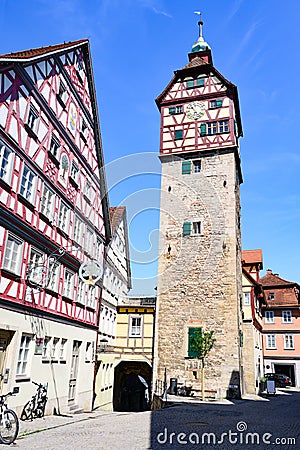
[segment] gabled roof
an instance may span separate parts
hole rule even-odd
[[[271,287],[280,287],[293,286],[297,284],[297,283],[285,280],[286,279],[280,278],[277,274],[273,274],[271,270],[268,270],[266,274],[260,280],[260,281],[264,288]]]
[[[191,67],[197,67],[202,65],[206,65],[208,64],[204,59],[199,56],[195,57],[188,63],[188,64],[184,66],[182,70],[185,69],[187,69]]]
[[[52,53],[56,53],[62,50],[73,48],[89,42],[87,38],[80,40],[59,44],[42,47],[36,48],[4,54],[0,55],[0,62],[8,61],[22,61],[35,59],[42,56],[48,55]]]
[[[262,268],[262,251],[261,249],[257,249],[255,250],[243,250],[242,253],[242,260],[243,264],[247,265],[260,264]]]

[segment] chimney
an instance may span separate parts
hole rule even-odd
[[[272,269],[267,269],[266,273],[268,274],[272,274]]]

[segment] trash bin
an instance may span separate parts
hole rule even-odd
[[[172,395],[176,395],[177,393],[177,378],[170,378],[170,388],[169,393]]]

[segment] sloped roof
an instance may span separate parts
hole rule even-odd
[[[260,281],[264,288],[271,287],[290,286],[294,285],[297,283],[289,281],[288,281],[284,279],[279,277],[279,276],[272,273],[272,271],[268,270],[266,274],[261,279],[260,277]]]
[[[10,60],[25,60],[29,59],[30,60],[51,53],[66,49],[75,47],[84,43],[88,43],[88,39],[79,40],[70,42],[65,42],[61,44],[52,45],[43,47],[35,48],[27,50],[19,51],[6,54],[0,54],[0,62]]]
[[[187,69],[191,67],[195,67],[203,65],[207,65],[208,63],[202,58],[198,56],[196,57],[194,57],[188,64],[183,67],[183,69]]]
[[[253,250],[243,250],[242,253],[242,261],[247,265],[255,264],[259,263],[262,264],[262,250],[260,249],[257,249]]]
[[[117,207],[111,207],[110,206],[109,211],[111,226],[112,233],[113,235],[115,231],[120,222],[121,218],[126,210],[126,207],[124,206],[119,206]]]

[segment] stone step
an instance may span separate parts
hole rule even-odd
[[[71,404],[73,405],[69,405],[69,412],[72,414],[77,414],[85,412],[83,411],[85,410],[81,408],[76,404]]]

